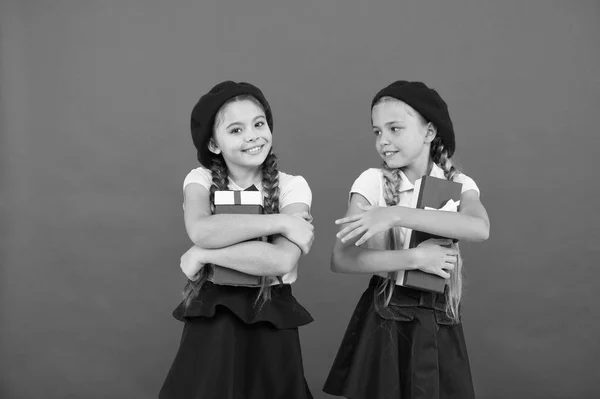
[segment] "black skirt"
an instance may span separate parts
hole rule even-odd
[[[185,323],[179,349],[159,395],[163,399],[313,399],[304,376],[298,328],[313,321],[309,313],[293,298],[290,285],[272,286],[272,298],[258,313],[253,305],[258,293],[259,288],[222,286],[207,282],[203,286],[198,297],[187,308],[181,303],[173,313],[175,318]]]
[[[475,397],[467,351],[461,324],[455,322],[444,313],[445,297],[396,285],[392,299],[387,307],[382,306],[383,300],[377,293],[378,286],[384,279],[374,276],[358,303],[323,389],[328,394],[355,399],[470,399]]]

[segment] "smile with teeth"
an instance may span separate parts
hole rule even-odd
[[[251,155],[259,153],[262,150],[263,146],[264,145],[258,145],[260,146],[256,146],[242,151]]]
[[[384,157],[388,158],[393,156],[398,152],[396,151],[386,151],[384,152],[383,153]]]

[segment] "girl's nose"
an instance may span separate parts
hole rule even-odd
[[[247,132],[245,137],[246,141],[250,142],[255,141],[258,137],[258,136],[257,132],[253,129],[249,129]]]
[[[380,146],[388,145],[390,143],[389,140],[388,135],[387,137],[386,133],[382,133],[380,137]]]

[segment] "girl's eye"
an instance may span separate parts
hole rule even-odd
[[[400,130],[404,128],[400,127],[391,127],[391,129],[390,130],[395,133],[400,131]]]
[[[231,128],[230,133],[235,134],[239,133],[243,130],[241,128],[237,127],[236,127],[232,129]]]
[[[259,128],[264,126],[265,124],[265,122],[264,121],[260,121],[256,123],[255,126],[255,127]]]
[[[381,133],[382,132],[378,130],[374,130],[373,133],[375,136],[379,136]]]

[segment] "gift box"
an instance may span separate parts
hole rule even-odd
[[[423,209],[447,211],[458,211],[463,184],[434,177],[427,175],[416,181],[415,184],[412,202],[410,206],[414,208]],[[416,289],[438,293],[444,293],[446,280],[440,276],[424,272],[420,270],[411,270],[398,273],[398,277],[397,284]],[[407,229],[404,244],[404,249],[417,247],[422,242],[432,238],[446,238],[419,231]]]
[[[262,193],[255,189],[256,191],[248,189],[243,191],[227,190],[215,191],[214,196],[214,200],[215,214],[263,214],[263,202]]]
[[[263,199],[262,194],[254,185],[249,188],[243,191],[228,190],[214,191],[214,214],[263,214]],[[261,285],[261,277],[248,274],[232,269],[213,264],[213,270],[212,280],[215,284],[237,286],[242,286],[257,287]],[[266,237],[255,239],[265,241]]]

